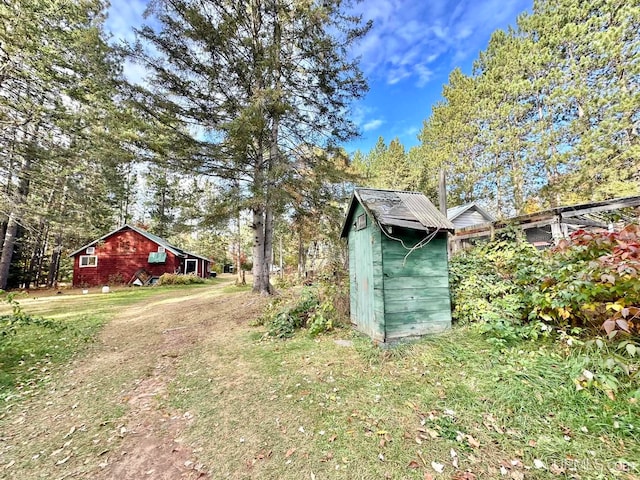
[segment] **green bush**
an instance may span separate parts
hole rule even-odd
[[[579,231],[550,251],[539,252],[525,242],[509,239],[484,244],[455,256],[450,263],[450,274],[454,320],[462,324],[475,323],[494,345],[502,349],[522,341],[553,337],[570,347],[569,354],[584,372],[575,379],[577,388],[600,390],[611,396],[623,387],[639,397],[640,341],[640,229],[634,224],[617,233]]]
[[[527,318],[528,299],[536,277],[541,274],[543,261],[540,253],[529,243],[522,241],[514,241],[509,239],[482,244],[470,250],[462,252],[451,259],[450,266],[450,278],[453,313],[453,319],[461,324],[505,321],[513,325],[521,325]]]
[[[540,253],[526,242],[502,240],[481,245],[454,257],[450,264],[450,272],[454,319],[460,323],[503,321],[516,325],[532,322],[543,322],[555,328],[578,327],[592,333],[604,330],[613,336],[620,330],[637,336],[640,332],[640,228],[634,224],[617,233],[591,233],[583,231],[576,232],[569,240],[564,240],[554,249]]]
[[[159,277],[158,285],[181,285],[204,284],[206,280],[196,275],[192,274],[173,274],[165,273]]]
[[[291,298],[281,297],[275,299],[267,306],[256,324],[267,325],[267,334],[272,337],[281,338],[290,338],[298,328],[308,328],[309,335],[314,336],[331,330],[347,321],[349,316],[349,288],[346,276],[340,272],[332,273],[327,275],[318,274],[315,284],[305,287]]]
[[[312,313],[319,304],[318,294],[317,289],[310,287],[305,287],[302,291],[299,297],[291,303],[287,303],[281,308],[271,314],[270,318],[266,319],[266,323],[269,336],[280,338],[287,338],[292,337],[296,329],[306,326],[308,320]]]

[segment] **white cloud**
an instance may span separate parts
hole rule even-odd
[[[113,35],[113,41],[118,42],[123,40],[131,42],[135,39],[134,28],[140,27],[144,21],[143,16],[147,6],[147,0],[111,0],[105,25],[107,30]]]
[[[428,68],[423,64],[419,64],[415,66],[415,71],[418,76],[417,85],[418,87],[422,87],[426,85],[429,81],[433,75],[433,71]]]
[[[407,77],[411,76],[411,72],[404,68],[393,69],[388,71],[387,76],[387,84],[392,85],[398,83]]]
[[[363,71],[370,77],[382,79],[391,85],[412,79],[420,87],[427,84],[434,70],[425,66],[445,57],[453,59],[456,63],[448,62],[443,68],[448,70],[486,46],[485,42],[491,32],[521,11],[531,7],[531,0],[514,0],[508,3],[501,0],[432,0],[428,2],[411,0],[368,0],[357,7],[366,20],[373,20],[373,28],[358,46],[354,54],[361,57]]]
[[[384,122],[382,119],[375,119],[365,123],[362,127],[362,129],[366,132],[374,130],[380,127]]]

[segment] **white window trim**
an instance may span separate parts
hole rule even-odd
[[[97,255],[80,255],[79,263],[79,267],[82,268],[92,268],[97,267],[98,261],[98,259]],[[89,258],[95,258],[95,264],[88,264]],[[83,265],[83,259],[87,258],[87,264]]]
[[[198,275],[198,259],[186,259],[185,262],[185,266],[184,273],[187,274],[187,273],[188,267],[187,269],[188,262],[195,262],[195,269],[193,273],[196,275]]]

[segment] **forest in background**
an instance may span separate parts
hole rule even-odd
[[[350,42],[376,31],[343,13],[337,2],[291,8],[287,2],[251,0],[252,15],[223,1],[225,23],[183,1],[172,2],[173,8],[155,12],[165,29],[140,31],[140,43],[125,49],[111,47],[104,31],[104,4],[98,0],[80,2],[24,0],[5,2],[0,8],[0,237],[2,244],[0,286],[52,285],[68,276],[68,252],[126,222],[134,222],[178,244],[214,258],[219,263],[231,260],[228,245],[240,244],[251,259],[258,216],[263,220],[262,233],[272,238],[261,246],[262,263],[278,255],[281,241],[285,265],[300,267],[316,259],[322,246],[326,258],[341,261],[342,248],[338,238],[344,210],[353,185],[422,191],[436,201],[438,170],[447,170],[449,206],[477,200],[498,216],[509,216],[557,205],[640,193],[640,8],[635,1],[541,0],[508,31],[496,31],[469,76],[455,69],[443,89],[443,98],[425,121],[416,147],[407,150],[397,139],[387,144],[382,137],[370,152],[347,155],[339,146],[357,132],[341,114],[366,91],[366,82],[347,54]],[[134,59],[154,72],[148,88],[127,84],[122,73],[124,59]],[[222,40],[231,47],[205,66],[188,49],[216,52]],[[208,97],[188,83],[194,78],[218,86]],[[340,24],[349,35],[340,42],[325,32]],[[151,56],[144,42],[167,49]]]

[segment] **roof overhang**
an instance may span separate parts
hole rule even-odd
[[[353,215],[357,202],[361,205],[369,217],[370,217],[380,226],[393,226],[415,230],[428,231],[437,230],[441,231],[454,232],[455,227],[442,213],[438,211],[424,195],[416,192],[363,188],[356,188],[353,192],[341,231],[340,238],[347,238]],[[382,194],[395,194],[401,204],[412,212],[414,219],[405,218],[407,219],[396,218],[390,215],[378,215],[368,206],[367,201],[361,196],[361,191],[379,192]],[[421,212],[420,208],[424,209],[426,203],[432,211],[424,215],[425,212]],[[421,202],[414,202],[420,197],[423,205],[418,204]]]

